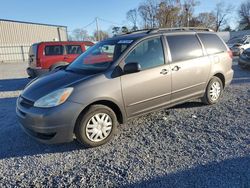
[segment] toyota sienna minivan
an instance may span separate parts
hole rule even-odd
[[[59,143],[72,141],[76,137],[78,141],[88,147],[93,147],[101,145],[109,141],[113,136],[118,124],[124,124],[128,119],[159,109],[169,107],[198,98],[206,104],[214,104],[218,102],[222,95],[224,88],[229,85],[233,77],[232,62],[232,54],[224,42],[215,32],[199,29],[177,28],[179,29],[155,29],[140,31],[118,36],[99,42],[80,56],[70,64],[51,74],[35,79],[29,83],[18,98],[16,111],[18,119],[26,133],[44,143]]]

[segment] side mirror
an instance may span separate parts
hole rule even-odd
[[[249,44],[249,42],[245,42],[245,44]]]
[[[127,74],[139,72],[141,71],[141,65],[139,63],[135,62],[133,62],[125,64],[124,69],[123,70],[125,74]]]

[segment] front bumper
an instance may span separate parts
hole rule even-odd
[[[83,109],[83,105],[76,103],[67,101],[59,106],[50,108],[39,108],[27,105],[27,104],[23,105],[20,101],[20,96],[17,101],[16,113],[19,122],[26,133],[37,140],[43,143],[51,144],[69,142],[74,139],[74,130],[75,124],[79,115]]]
[[[49,72],[49,69],[36,69],[28,67],[26,70],[27,74],[32,78],[36,78],[35,77],[43,75]]]

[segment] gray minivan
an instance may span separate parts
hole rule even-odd
[[[153,30],[140,31],[118,36],[99,42],[80,56],[72,63],[51,74],[37,78],[30,82],[18,98],[16,111],[19,122],[27,133],[38,140],[45,143],[58,143],[71,141],[76,137],[78,141],[88,147],[95,147],[103,144],[110,140],[114,134],[118,123],[123,124],[129,119],[155,110],[176,105],[192,99],[200,98],[205,104],[213,104],[219,101],[225,87],[230,84],[233,76],[232,63],[232,54],[220,37],[214,32],[197,30],[177,29],[151,29]]]

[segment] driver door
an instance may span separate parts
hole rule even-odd
[[[140,64],[142,69],[140,72],[123,75],[121,78],[121,82],[124,102],[128,118],[137,115],[164,106],[170,102],[171,92],[171,70],[169,65],[165,64],[165,60],[164,55],[162,42],[160,37],[156,37],[142,41],[129,53],[124,62],[125,64],[129,63],[136,62]]]

